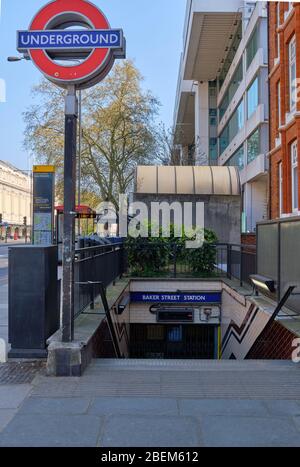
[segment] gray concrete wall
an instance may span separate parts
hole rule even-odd
[[[205,207],[204,209],[205,217],[205,227],[213,230],[217,235],[220,243],[230,243],[241,244],[241,197],[237,196],[227,196],[205,195],[200,196],[196,195],[163,195],[141,194],[133,193],[133,201],[143,202],[148,206],[149,216],[149,223],[150,221],[150,210],[151,202],[166,202],[171,204],[174,202],[180,202],[183,207],[183,203],[192,202],[194,207],[194,221],[195,223],[196,202],[203,202]]]

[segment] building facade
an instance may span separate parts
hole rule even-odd
[[[176,143],[180,149],[182,164],[234,166],[239,167],[243,197],[242,232],[247,233],[255,233],[257,222],[268,219],[268,174],[269,128],[268,81],[268,37],[267,2],[252,2],[237,0],[207,2],[202,0],[188,0],[184,32],[184,44],[181,60],[175,109],[174,124],[176,131]]]
[[[300,215],[300,196],[299,183],[300,167],[298,161],[298,152],[300,133],[300,114],[299,91],[300,65],[300,3],[292,2],[269,2],[269,62],[270,110],[270,151],[269,155],[270,165],[270,214],[272,219]]]
[[[7,235],[12,236],[16,234],[18,236],[23,236],[23,229],[24,217],[26,217],[27,225],[31,226],[32,181],[32,177],[28,174],[14,167],[10,164],[6,162],[0,161],[0,213],[2,216],[2,237],[5,235],[3,230],[7,230]]]

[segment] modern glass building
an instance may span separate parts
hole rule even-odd
[[[247,233],[255,233],[257,222],[268,219],[268,168],[267,155],[269,148],[268,69],[268,41],[267,2],[249,2],[237,0],[207,2],[202,0],[188,0],[184,32],[184,42],[181,60],[174,118],[174,124],[176,128],[176,142],[181,149],[181,164],[236,166],[240,170],[243,198],[242,232]],[[193,149],[193,158],[187,156]]]

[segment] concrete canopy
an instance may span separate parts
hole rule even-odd
[[[182,81],[180,91],[177,96],[178,96],[178,100],[176,103],[177,115],[174,116],[175,120],[176,128],[176,138],[175,142],[179,144],[190,145],[194,143],[195,139],[195,93],[193,81]]]
[[[243,2],[240,0],[216,0],[209,2],[202,0],[190,0],[186,19],[183,64],[183,79],[186,80],[208,81],[216,79],[219,70],[222,66],[222,61],[226,55],[238,27],[240,17],[241,19]]]
[[[201,195],[240,196],[241,192],[239,173],[235,167],[199,166],[188,166],[184,167],[180,166],[138,166],[136,170],[135,191],[138,194],[154,194],[159,195],[163,194],[186,195]]]

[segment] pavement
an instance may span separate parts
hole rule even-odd
[[[82,378],[48,378],[41,370],[29,384],[0,384],[0,446],[51,447],[182,447],[283,447],[300,446],[300,367],[290,362],[180,361],[95,360]]]

